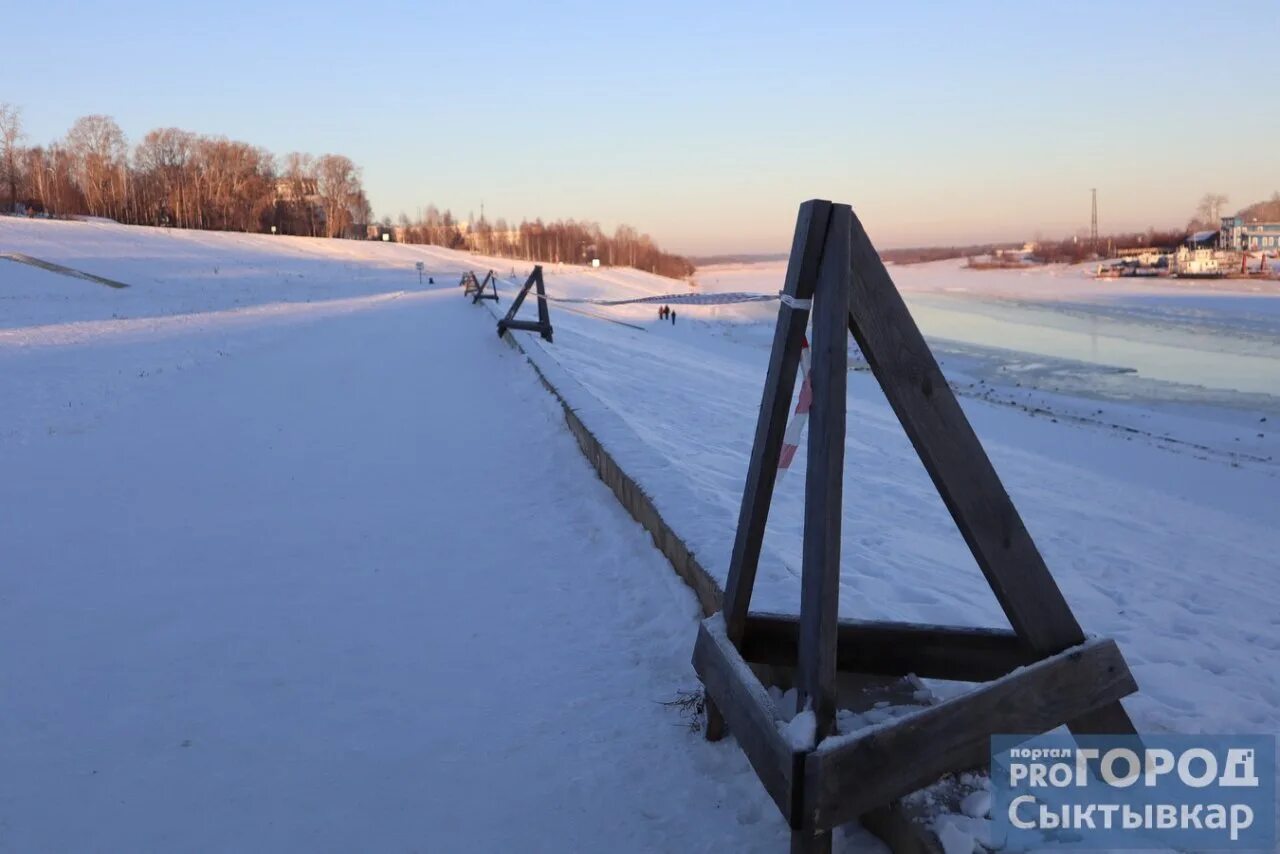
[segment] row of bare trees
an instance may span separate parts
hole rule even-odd
[[[1075,264],[1097,257],[1107,258],[1115,256],[1115,252],[1124,249],[1136,249],[1171,250],[1182,243],[1187,235],[1186,230],[1149,228],[1146,232],[1126,232],[1099,236],[1096,247],[1091,240],[1074,237],[1061,240],[1039,240],[1035,242],[1034,258],[1044,263],[1058,263]]]
[[[418,223],[412,222],[402,213],[395,236],[404,242],[437,245],[468,250],[487,255],[539,262],[584,264],[597,259],[605,266],[627,266],[675,278],[685,278],[693,273],[694,265],[685,257],[662,251],[652,238],[627,225],[620,225],[612,235],[606,235],[597,223],[572,220],[544,221],[540,219],[512,224],[501,218],[491,222],[484,219],[458,222],[448,210],[442,213],[432,204]]]
[[[129,224],[162,225],[212,230],[269,231],[317,236],[340,236],[371,217],[358,166],[343,155],[288,154],[281,162],[268,150],[243,142],[171,128],[152,129],[132,150],[119,126],[109,116],[93,115],[79,118],[61,141],[26,148],[19,109],[0,103],[0,189],[7,203],[6,209],[61,216],[80,215],[102,216]]]
[[[291,153],[279,159],[266,149],[223,137],[202,135],[175,128],[152,129],[131,149],[121,128],[107,115],[90,115],[78,119],[61,141],[25,148],[20,110],[0,102],[0,191],[8,205],[3,210],[64,216],[85,215],[106,217],[123,223],[234,231],[264,231],[313,236],[366,236],[364,226],[373,219],[358,167],[346,156]],[[625,224],[607,236],[596,223],[567,220],[508,223],[503,219],[461,222],[432,205],[416,224],[402,214],[395,238],[405,242],[431,244],[530,261],[584,263],[597,259],[606,266],[628,266],[674,277],[686,277],[694,271],[688,259],[662,251],[650,237]]]

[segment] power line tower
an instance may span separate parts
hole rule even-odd
[[[1097,192],[1096,188],[1092,188],[1091,230],[1090,234],[1091,242],[1091,251],[1096,255],[1098,246],[1098,224],[1097,201]]]

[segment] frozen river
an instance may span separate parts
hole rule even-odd
[[[1280,412],[1280,282],[1097,281],[1083,267],[974,271],[954,261],[889,268],[923,332],[942,353],[966,356],[974,374],[992,383],[1012,379],[1018,384],[1084,396],[1187,404],[1206,403],[1249,411]],[[699,272],[699,290],[775,292],[783,285],[785,262],[707,268]],[[767,321],[769,313],[762,308],[752,320]]]
[[[1198,322],[1180,317],[1175,324],[1160,312],[1110,311],[1106,306],[995,300],[943,294],[916,294],[909,296],[910,307],[923,331],[931,338],[1057,360],[1068,360],[1130,373],[1136,378],[1218,391],[1266,395],[1280,399],[1280,338],[1244,331],[1225,322]]]

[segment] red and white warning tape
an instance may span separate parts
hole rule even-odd
[[[806,336],[803,340],[800,358],[800,364],[802,375],[802,383],[794,413],[785,431],[779,464],[778,480],[789,470],[798,449],[801,435],[807,421],[812,401],[812,388],[810,378],[810,370],[811,362],[809,345]]]

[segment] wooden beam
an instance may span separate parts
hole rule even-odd
[[[872,621],[842,620],[837,623],[837,669],[841,671],[886,676],[916,675],[921,677],[971,682],[980,682],[998,678],[1019,667],[1031,664],[1043,657],[1031,650],[1010,630]],[[753,613],[748,616],[740,648],[743,658],[753,663],[792,667],[798,659],[799,624],[796,617],[769,613]]]
[[[834,731],[837,699],[836,632],[838,612],[848,365],[849,243],[851,209],[846,205],[832,206],[813,295],[810,381],[813,395],[810,417],[806,474],[800,614],[796,672],[797,711],[811,710],[815,718],[815,735],[819,741]],[[811,814],[803,811],[798,822],[792,821],[791,854],[831,854],[831,828],[816,826]]]
[[[503,320],[503,327],[506,329],[515,329],[527,331],[541,331],[543,327],[541,323],[535,321],[519,320]]]
[[[801,204],[782,292],[785,297],[779,310],[736,531],[726,584],[723,610],[728,636],[736,643],[741,637],[752,594],[780,457],[785,429],[799,365],[801,347],[809,316],[807,301],[812,298],[832,204],[824,200],[812,200]]]
[[[753,591],[791,400],[794,391],[802,343],[809,316],[809,309],[831,209],[829,200],[809,200],[800,206],[782,293],[783,299],[777,320],[735,536],[726,583],[723,609],[728,637],[735,643],[740,642]],[[724,723],[713,701],[707,703],[706,738],[715,741],[724,736]]]
[[[706,688],[707,695],[716,703],[762,783],[787,820],[792,816],[792,768],[801,767],[803,762],[784,739],[777,726],[771,698],[724,633],[722,619],[717,615],[701,622],[694,650],[693,665]]]
[[[496,289],[496,280],[494,279],[492,270],[490,270],[482,281],[479,281],[474,290],[473,304],[477,304],[482,299],[490,299],[496,302],[500,301]],[[487,284],[490,289],[490,294],[485,294],[485,288]],[[470,274],[474,283],[475,280],[474,273]]]
[[[553,335],[546,298],[541,265],[536,265],[521,288],[505,316],[497,322],[497,330],[499,337],[511,329],[537,331],[545,341],[552,342]],[[514,319],[530,290],[536,286],[538,321],[524,321]],[[496,281],[493,299],[497,300]]]
[[[1062,594],[860,221],[853,215],[852,237],[850,330],[912,444],[1015,631],[1035,651],[1048,656],[1083,642],[1085,635]],[[1084,718],[1073,729],[1082,732],[1104,731],[1130,735],[1136,731],[1122,706]]]
[[[849,259],[852,210],[846,205],[832,206],[813,298],[810,378],[813,392],[808,438],[797,673],[797,711],[811,707],[816,717],[818,741],[834,731],[836,704],[836,653],[841,544],[848,363]]]
[[[1042,733],[1097,708],[1112,704],[1138,689],[1118,648],[1112,639],[1091,640],[957,697],[899,719],[893,723],[825,741],[807,757],[804,784],[804,817],[819,827],[833,827],[922,788],[950,771],[979,764],[989,759],[989,737],[997,733]]]
[[[504,318],[499,323],[501,334],[501,328],[513,320],[527,295],[529,290],[535,281],[536,277],[540,276],[541,266],[537,265],[533,270],[522,286]]]
[[[1015,630],[1036,650],[1049,655],[1081,642],[1085,637],[919,330],[863,228],[854,217],[852,277],[854,293],[849,316],[849,328],[894,411]]]
[[[540,332],[543,339],[550,343],[553,336],[545,290],[542,267],[540,265],[535,267],[533,274],[536,278],[535,286],[538,299],[538,321],[541,326]]]

